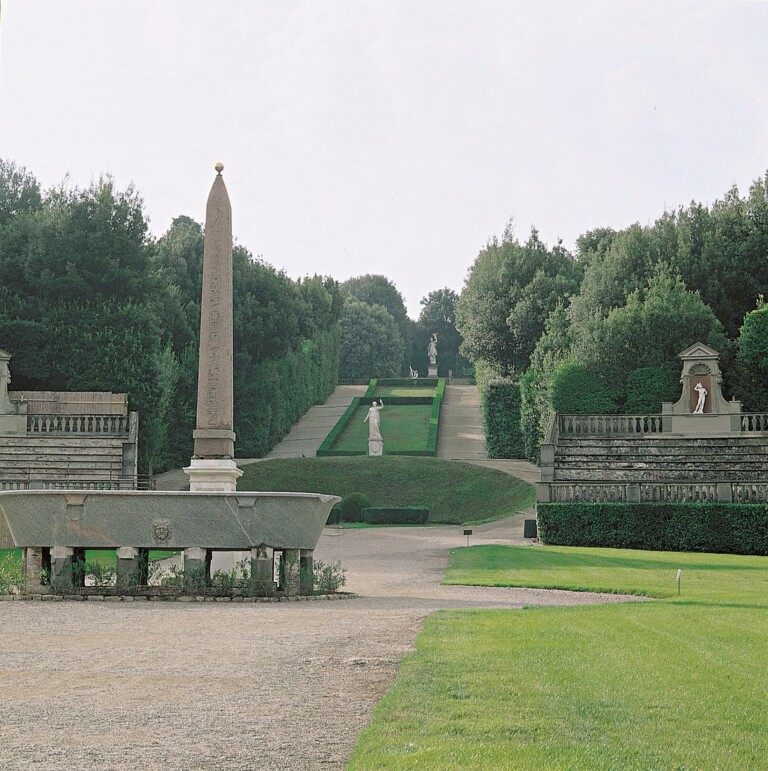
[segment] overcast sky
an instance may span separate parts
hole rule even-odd
[[[220,160],[231,199],[236,240],[294,278],[319,273],[342,280],[366,273],[385,274],[403,294],[411,317],[418,317],[420,298],[444,285],[459,291],[479,249],[513,217],[518,238],[525,241],[533,224],[550,246],[560,238],[571,249],[578,234],[597,227],[650,223],[665,210],[696,201],[711,203],[736,183],[743,193],[768,169],[768,2],[582,1],[577,2],[446,0],[3,0],[0,27],[0,156],[26,167],[48,188],[67,176],[79,187],[107,172],[123,187],[133,182],[144,199],[153,234],[160,236],[181,213],[203,222],[206,198]]]

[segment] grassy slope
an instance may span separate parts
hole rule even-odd
[[[532,486],[502,472],[459,462],[427,457],[406,457],[388,456],[377,458],[365,457],[277,459],[246,465],[237,490],[320,492],[345,496],[352,492],[362,492],[376,506],[422,505],[430,508],[430,523],[456,524],[491,520],[514,514],[532,503],[535,492]]]
[[[373,723],[361,736],[350,769],[481,768],[613,769],[618,768],[762,768],[768,752],[768,717],[765,658],[768,629],[768,558],[583,549],[506,547],[506,557],[486,546],[456,551],[446,579],[483,582],[485,557],[489,557],[489,584],[630,589],[666,599],[650,603],[563,608],[531,608],[524,611],[442,612],[430,618],[417,642],[417,652],[405,660],[395,685],[375,710]],[[683,569],[681,598],[677,598],[676,570]]]

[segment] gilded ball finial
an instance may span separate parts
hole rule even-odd
[[[224,168],[224,167],[223,163],[219,162],[215,164],[215,169],[220,175]]]

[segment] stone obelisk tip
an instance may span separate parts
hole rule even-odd
[[[220,176],[222,171],[223,171],[224,167],[223,163],[219,162],[215,164],[215,169]]]

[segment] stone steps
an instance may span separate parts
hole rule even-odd
[[[654,480],[675,481],[707,481],[738,482],[765,478],[768,473],[768,434],[758,434],[704,437],[686,437],[658,434],[639,437],[591,437],[558,439],[554,469],[554,481],[565,482],[644,481]]]
[[[93,478],[106,479],[120,476],[123,469],[123,439],[115,437],[82,437],[58,436],[44,437],[37,434],[17,437],[0,437],[0,479],[14,479],[27,476],[52,479],[65,478]]]

